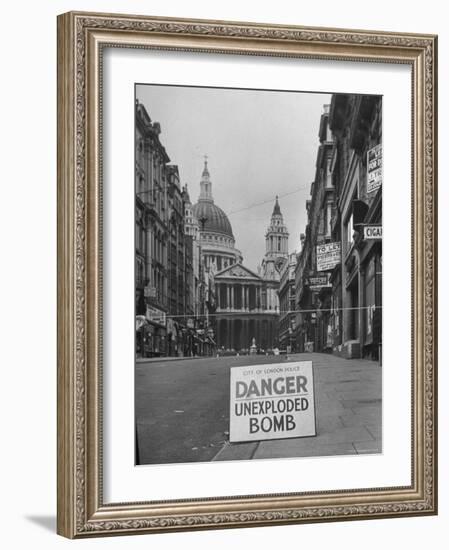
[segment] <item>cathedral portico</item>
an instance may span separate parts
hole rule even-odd
[[[235,264],[215,274],[215,285],[217,298],[216,321],[216,330],[217,342],[219,349],[248,352],[253,338],[254,338],[259,349],[267,350],[274,347],[277,336],[277,324],[278,312],[274,308],[270,310],[267,301],[267,284],[261,277],[242,264]]]
[[[249,284],[238,282],[224,282],[216,277],[217,307],[217,311],[235,311],[258,312],[262,311],[261,302],[262,290],[260,284],[255,283]]]

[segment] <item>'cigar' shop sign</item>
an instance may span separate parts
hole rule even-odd
[[[314,386],[313,377],[313,369],[311,361],[261,365],[254,365],[243,367],[234,367],[230,369],[230,442],[265,440],[302,437],[316,435]]]

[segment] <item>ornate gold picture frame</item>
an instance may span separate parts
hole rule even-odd
[[[58,17],[58,534],[72,538],[111,535],[271,525],[294,523],[427,515],[437,513],[437,236],[436,229],[437,203],[437,37],[430,35],[297,27],[246,23],[71,12]],[[103,54],[109,48],[137,51],[198,52],[205,56],[213,54],[259,57],[376,63],[408,66],[411,70],[411,198],[412,240],[411,265],[402,267],[412,280],[411,311],[402,313],[411,321],[411,436],[410,461],[411,481],[410,485],[335,490],[271,493],[261,488],[260,494],[154,499],[149,485],[146,501],[106,502],[104,498],[104,461],[103,428],[106,412],[103,408],[103,377],[107,365],[103,358],[103,281],[108,277],[103,268],[103,124]],[[131,360],[128,369],[132,377],[133,365]]]

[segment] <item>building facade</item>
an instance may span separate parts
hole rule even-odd
[[[279,292],[279,346],[281,350],[285,350],[289,353],[296,352],[296,319],[295,278],[295,272],[297,260],[297,254],[294,252],[288,255],[288,261],[284,263],[280,273]]]
[[[338,353],[348,358],[365,357],[378,358],[381,350],[382,330],[382,98],[377,96],[334,94],[330,105],[325,107],[321,117],[319,133],[320,143],[317,156],[315,179],[311,186],[311,196],[306,206],[308,223],[301,239],[301,249],[298,255],[295,273],[296,307],[296,340],[299,351],[324,351]]]
[[[331,245],[333,238],[331,228],[331,222],[335,204],[335,192],[331,175],[331,165],[333,145],[333,140],[329,126],[329,105],[325,105],[320,119],[319,132],[319,143],[316,162],[315,177],[310,187],[310,199],[306,202],[307,220],[305,232],[301,237],[301,249],[298,255],[295,273],[295,307],[296,311],[295,324],[296,343],[299,351],[328,351],[332,348],[331,341],[330,325],[331,321],[330,312],[331,288],[329,282],[329,272],[321,270],[317,255],[317,246]]]
[[[136,354],[142,356],[177,356],[213,353],[214,344],[208,333],[207,318],[213,307],[213,278],[201,265],[199,234],[186,188],[182,190],[178,166],[170,163],[170,159],[160,139],[161,129],[160,124],[152,121],[144,105],[137,101],[135,108],[135,157],[136,161],[135,196],[135,280],[136,302]]]
[[[136,315],[145,318],[136,339],[136,351],[141,354],[167,355],[168,351],[167,343],[168,281],[168,239],[167,220],[168,204],[166,174],[166,167],[170,159],[159,138],[161,128],[157,122],[152,122],[144,106],[136,101],[135,119],[136,123],[135,157],[136,161],[135,173],[136,177],[135,184],[136,208],[135,219],[135,265]]]
[[[193,215],[192,208],[193,207],[188,190],[187,185],[183,187],[182,197],[184,206],[184,230],[186,246],[186,263],[190,266],[186,273],[187,279],[189,300],[186,306],[187,315],[195,318],[201,314],[201,303],[199,298],[200,286],[202,278],[200,245],[199,242],[199,223]],[[190,321],[187,323],[192,326],[194,322]]]
[[[334,138],[334,145],[332,165],[333,182],[338,199],[337,207],[332,220],[332,233],[341,240],[341,262],[331,274],[332,292],[339,299],[331,304],[335,330],[334,349],[348,357],[368,356],[377,359],[381,351],[382,333],[382,98],[377,96],[335,94],[332,98],[330,113],[330,125]]]

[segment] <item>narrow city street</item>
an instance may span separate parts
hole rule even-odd
[[[269,458],[374,453],[382,452],[382,369],[377,362],[361,359],[346,360],[330,354],[305,353],[286,356],[250,356],[169,360],[139,360],[136,366],[136,384],[137,459],[139,464],[149,464],[222,460],[241,460]],[[229,443],[229,386],[230,368],[234,366],[292,362],[301,360],[312,361],[314,366],[317,436],[311,437],[243,443]]]

